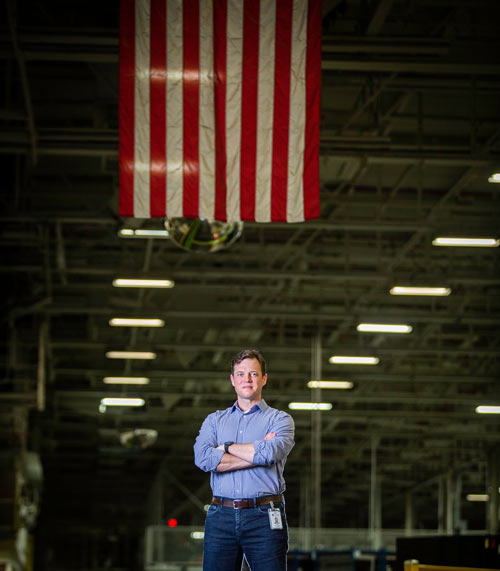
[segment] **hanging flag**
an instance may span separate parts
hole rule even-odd
[[[318,0],[121,0],[120,31],[120,93],[119,102],[120,140],[120,189],[119,214],[127,218],[183,217],[225,221],[296,222],[319,217],[319,120],[321,65],[321,6]]]

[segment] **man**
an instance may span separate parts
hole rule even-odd
[[[204,571],[232,571],[241,569],[243,554],[252,571],[285,570],[288,545],[288,533],[283,493],[285,489],[283,474],[286,459],[294,444],[294,422],[289,414],[270,407],[262,398],[262,390],[267,381],[265,360],[257,350],[242,350],[232,359],[230,379],[237,396],[237,401],[230,408],[210,414],[203,423],[194,446],[195,462],[200,469],[211,473],[211,485],[214,497],[207,513],[205,526],[203,566]]]

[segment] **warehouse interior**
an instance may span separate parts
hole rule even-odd
[[[391,537],[416,533],[500,533],[500,415],[476,413],[477,406],[500,406],[500,204],[500,186],[493,175],[500,172],[500,3],[495,0],[323,0],[320,159],[320,219],[297,224],[243,223],[228,246],[218,251],[181,247],[162,219],[121,219],[118,214],[118,87],[119,1],[6,0],[0,27],[0,163],[2,167],[0,244],[3,291],[0,396],[0,556],[12,558],[13,571],[144,570],[145,530],[149,525],[203,530],[205,507],[212,499],[208,476],[193,465],[193,443],[205,415],[235,402],[228,371],[232,355],[244,347],[262,350],[270,370],[264,397],[270,405],[291,412],[296,424],[296,443],[285,469],[287,514],[290,528],[315,531],[300,547],[340,546],[342,533],[366,531],[370,547],[395,548],[383,530],[395,530]],[[171,279],[170,288],[113,287],[118,278]],[[489,238],[493,247],[438,246],[437,237]],[[112,327],[109,320],[122,317],[162,319],[163,327]],[[358,331],[360,323],[409,325],[407,334]],[[444,287],[443,295],[392,295],[393,287]],[[142,397],[143,407],[102,406],[103,397]],[[156,354],[154,359],[110,359],[108,351],[144,351]],[[374,357],[375,365],[331,363],[332,356]],[[147,377],[145,385],[106,384],[104,377]],[[309,388],[310,380],[348,381],[347,389]],[[326,402],[330,410],[291,410],[290,402]]]

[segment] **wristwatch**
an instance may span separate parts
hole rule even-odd
[[[234,442],[230,441],[229,442],[225,442],[224,445],[224,451],[225,453],[229,453],[228,449],[230,445],[234,444]]]

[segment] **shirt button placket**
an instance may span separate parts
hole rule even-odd
[[[242,475],[240,470],[237,470],[235,474],[235,482],[236,486],[234,491],[237,498],[241,498],[242,480]],[[241,427],[242,422],[243,418],[243,415],[240,415],[237,428],[236,443],[242,443],[243,441],[241,437],[242,432]],[[236,520],[237,526],[239,523],[239,515],[236,515]],[[235,508],[234,512],[239,512],[239,510]]]

